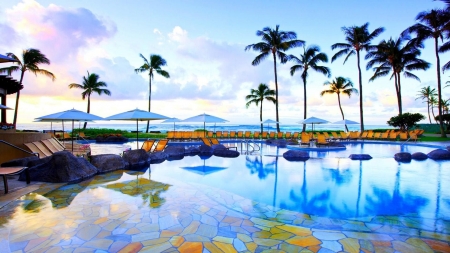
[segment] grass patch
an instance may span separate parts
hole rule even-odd
[[[421,141],[439,142],[444,141],[450,141],[450,138],[435,137],[433,136],[426,136],[422,135],[424,136],[419,137]]]

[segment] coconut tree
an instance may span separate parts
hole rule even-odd
[[[436,123],[437,125],[437,122],[436,117],[434,112],[434,108],[439,105],[437,98],[437,96],[431,96],[429,100],[431,111],[431,112]]]
[[[90,113],[90,98],[93,93],[98,93],[96,94],[100,95],[104,94],[110,96],[111,92],[107,89],[101,87],[107,87],[106,83],[102,81],[99,81],[99,75],[94,73],[89,73],[89,71],[87,71],[87,76],[83,76],[83,82],[82,84],[72,83],[68,86],[70,89],[75,88],[82,89],[83,91],[81,94],[84,101],[87,97],[87,113]],[[83,129],[86,129],[87,123],[85,121]]]
[[[322,96],[326,94],[337,94],[339,108],[342,116],[343,121],[345,119],[341,104],[340,97],[341,94],[348,95],[349,98],[353,94],[358,94],[358,90],[354,88],[353,89],[353,84],[350,79],[342,77],[336,77],[335,80],[329,81],[327,81],[323,84],[329,86],[329,89],[324,90],[319,94]],[[346,125],[345,126],[347,132],[349,130],[348,129]]]
[[[431,64],[417,57],[421,54],[420,50],[416,47],[417,45],[414,41],[410,40],[409,36],[402,35],[397,39],[395,40],[391,38],[387,41],[383,40],[372,50],[367,53],[365,59],[371,59],[367,64],[366,68],[369,69],[378,63],[379,65],[373,68],[374,72],[373,76],[368,81],[372,81],[380,77],[386,76],[392,72],[391,79],[394,78],[394,82],[398,104],[399,115],[402,114],[401,78],[401,71],[405,77],[412,78],[419,81],[421,80],[410,71],[416,70],[427,70]]]
[[[160,75],[166,78],[170,78],[170,76],[168,72],[160,68],[167,65],[166,60],[161,57],[160,55],[152,54],[151,53],[150,57],[148,61],[141,53],[140,56],[144,61],[144,64],[135,70],[136,73],[139,73],[148,72],[149,78],[149,91],[148,110],[150,113],[151,109],[151,89],[152,79],[154,78],[155,72]],[[147,121],[147,125],[146,132],[147,134],[149,130],[149,121]]]
[[[425,11],[418,14],[416,18],[417,23],[410,27],[405,30],[402,34],[415,34],[417,43],[421,43],[425,40],[430,39],[434,40],[435,49],[436,65],[437,77],[438,99],[438,107],[439,115],[442,115],[442,106],[440,102],[442,101],[441,77],[440,72],[441,71],[439,53],[439,38],[442,42],[444,37],[449,31],[450,14],[445,10],[437,9],[429,11]],[[446,138],[445,130],[443,125],[443,121],[440,121],[439,126],[440,124],[441,137]]]
[[[432,88],[429,86],[425,87],[422,87],[418,94],[418,96],[415,100],[420,99],[425,100],[426,104],[427,103],[428,115],[429,121],[431,125],[430,109],[431,105],[430,100],[431,98],[436,96],[437,94],[435,88]]]
[[[275,94],[275,91],[269,88],[266,84],[262,83],[260,83],[257,89],[252,89],[250,90],[250,94],[245,97],[247,101],[246,105],[247,109],[251,104],[255,104],[256,106],[260,105],[260,116],[261,128],[261,132],[263,132],[262,113],[262,108],[264,99],[265,100],[270,101],[276,104],[276,99],[274,98]]]
[[[359,84],[360,102],[359,100],[360,108],[360,124],[361,132],[364,131],[363,110],[363,102],[362,81],[362,77],[360,63],[360,55],[361,51],[368,51],[375,46],[370,45],[372,40],[383,32],[385,28],[381,27],[376,29],[372,32],[369,32],[368,27],[369,23],[365,23],[364,25],[360,26],[342,27],[342,31],[344,32],[345,36],[346,43],[336,43],[331,46],[332,50],[336,49],[340,49],[332,58],[331,62],[333,62],[338,58],[345,55],[344,64],[345,64],[349,57],[356,54],[357,59],[358,77]]]
[[[251,49],[260,53],[252,62],[252,65],[255,66],[259,65],[262,61],[272,54],[274,65],[275,87],[275,96],[276,116],[276,120],[277,132],[280,132],[279,124],[278,99],[278,91],[277,68],[277,58],[283,64],[289,60],[289,56],[285,54],[285,51],[303,45],[304,41],[297,39],[296,33],[292,31],[280,31],[278,24],[275,29],[269,28],[271,27],[266,27],[256,32],[256,35],[260,37],[262,41],[254,44],[251,44],[245,47],[245,51],[249,50]]]
[[[50,77],[52,81],[56,80],[54,74],[47,70],[39,68],[39,65],[44,64],[50,65],[50,60],[38,49],[31,48],[22,51],[22,59],[19,59],[19,57],[12,53],[7,53],[7,56],[16,59],[15,65],[8,67],[0,68],[0,73],[6,73],[10,75],[14,72],[20,72],[20,77],[19,84],[22,85],[24,77],[25,72],[27,71],[31,72],[37,76],[38,74],[43,75]],[[16,99],[14,117],[13,122],[14,128],[16,125],[19,106],[20,90],[16,94]]]
[[[308,75],[308,70],[311,69],[315,71],[323,74],[330,78],[330,69],[324,66],[317,65],[321,62],[328,62],[328,58],[326,54],[320,52],[320,47],[313,45],[306,49],[303,45],[304,52],[298,57],[291,55],[290,59],[296,63],[298,63],[290,68],[290,73],[292,77],[297,71],[301,71],[301,76],[304,86],[304,119],[308,118],[307,117],[307,103],[306,82]],[[303,124],[303,133],[306,129],[306,126],[307,125]]]

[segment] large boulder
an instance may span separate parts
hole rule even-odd
[[[128,168],[128,163],[124,161],[124,160],[120,155],[108,154],[103,154],[101,155],[94,155],[90,157],[91,164],[97,167],[99,173],[104,173],[117,170],[124,170]]]
[[[199,156],[211,156],[213,155],[213,151],[212,147],[211,147],[203,144],[199,146]]]
[[[138,166],[142,166],[150,163],[150,158],[148,154],[145,150],[141,149],[137,149],[135,150],[129,150],[124,152],[123,155],[123,160],[127,162],[131,166],[129,167]]]
[[[200,152],[199,148],[194,146],[190,146],[192,147],[187,147],[189,148],[185,149],[185,156],[194,156],[199,154]]]
[[[305,161],[309,159],[310,157],[308,152],[296,150],[288,150],[287,152],[283,153],[283,156],[286,160],[291,161]]]
[[[225,149],[220,148],[216,149],[218,148],[214,149],[213,155],[220,157],[234,158],[239,156],[240,154],[240,153],[234,150],[230,150],[225,148]]]
[[[1,164],[2,167],[28,167],[28,163],[31,161],[36,161],[40,159],[36,156],[31,156],[29,157],[22,158],[11,160],[9,161]]]
[[[185,148],[182,146],[167,146],[163,152],[164,153],[167,155],[167,159],[170,160],[179,160],[184,158]]]
[[[217,150],[222,149],[227,149],[227,147],[226,147],[222,144],[213,144],[211,147],[213,151],[214,152],[217,148]]]
[[[401,153],[397,153],[394,155],[394,159],[399,162],[411,162],[412,156],[410,153],[406,152],[399,152]]]
[[[100,135],[95,138],[96,142],[101,143],[121,143],[128,142],[128,138],[121,136],[114,135],[106,136]]]
[[[31,181],[38,181],[54,183],[73,183],[81,181],[91,177],[95,175],[98,171],[96,167],[91,164],[84,158],[79,158],[75,156],[71,153],[67,151],[62,151],[56,153],[49,157],[43,163],[29,168],[30,177]],[[25,181],[26,179],[25,175],[22,173],[19,178],[20,181]]]
[[[154,152],[149,154],[150,162],[150,164],[158,164],[164,162],[168,157],[166,153],[162,152]]]
[[[352,160],[369,160],[373,158],[368,154],[352,154],[348,157]]]
[[[419,161],[428,159],[428,156],[425,154],[421,152],[416,152],[412,154],[411,157],[411,158],[415,160],[419,160]]]
[[[428,152],[428,157],[434,160],[450,160],[450,151],[441,149],[437,149],[435,150],[434,150],[429,153]]]

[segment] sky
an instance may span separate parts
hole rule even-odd
[[[30,73],[25,74],[19,105],[18,123],[30,123],[37,117],[74,108],[86,112],[87,102],[81,98],[82,89],[68,89],[70,83],[81,83],[87,72],[99,74],[100,80],[107,83],[111,96],[93,94],[91,98],[91,113],[104,117],[136,108],[147,110],[148,106],[148,74],[137,74],[134,70],[143,64],[140,53],[148,59],[151,54],[161,55],[168,63],[163,69],[170,73],[170,79],[155,75],[152,83],[152,112],[182,119],[203,113],[212,114],[237,124],[259,124],[259,107],[252,105],[246,109],[246,96],[262,82],[275,89],[272,57],[267,59],[256,66],[250,64],[258,53],[244,50],[246,46],[261,41],[255,31],[280,25],[280,30],[296,32],[297,38],[306,41],[306,46],[317,45],[330,59],[337,52],[330,49],[332,44],[346,41],[341,28],[369,23],[369,32],[381,26],[386,31],[373,40],[373,45],[390,38],[397,38],[402,31],[415,23],[415,18],[419,12],[444,7],[443,2],[428,0],[330,1],[293,1],[239,0],[217,1],[202,0],[194,1],[173,0],[169,1],[140,1],[42,0],[11,0],[0,3],[0,54],[11,52],[19,56],[24,48],[39,48],[50,60],[52,64],[40,66],[56,75],[56,80]],[[323,84],[338,76],[349,78],[353,81],[355,88],[359,88],[356,57],[352,57],[343,65],[344,58],[323,64],[331,69],[331,78],[311,71],[307,81],[307,114],[335,122],[341,118],[336,95],[320,96],[320,92],[326,88]],[[366,60],[361,63],[363,83],[364,124],[385,124],[389,118],[398,114],[394,83],[388,76],[369,82],[374,70],[366,70]],[[279,111],[281,124],[294,124],[303,118],[303,85],[299,73],[291,77],[289,70],[295,62],[278,63]],[[420,89],[426,86],[437,87],[434,48],[432,41],[427,41],[420,57],[432,64],[429,70],[414,72],[422,81],[402,78],[403,112],[420,113],[427,115],[426,103],[416,98]],[[359,95],[341,98],[345,118],[359,122]],[[263,102],[263,119],[275,119],[275,107],[273,103]],[[299,56],[303,48],[294,48],[285,53]],[[7,105],[14,108],[15,94],[7,97]],[[441,66],[450,60],[450,53],[441,55]],[[443,99],[450,99],[450,87],[443,90]],[[450,75],[445,72],[442,76],[444,86]],[[8,122],[12,122],[13,112],[8,111]],[[14,77],[19,80],[19,72]]]

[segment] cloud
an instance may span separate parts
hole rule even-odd
[[[5,48],[4,50],[7,50],[6,47],[8,47],[15,44],[19,40],[19,36],[14,29],[10,26],[6,24],[1,24],[0,22],[0,33],[2,37],[2,49],[1,47],[2,51],[4,46]],[[10,51],[6,52],[2,52],[2,54],[5,54],[9,52]]]

